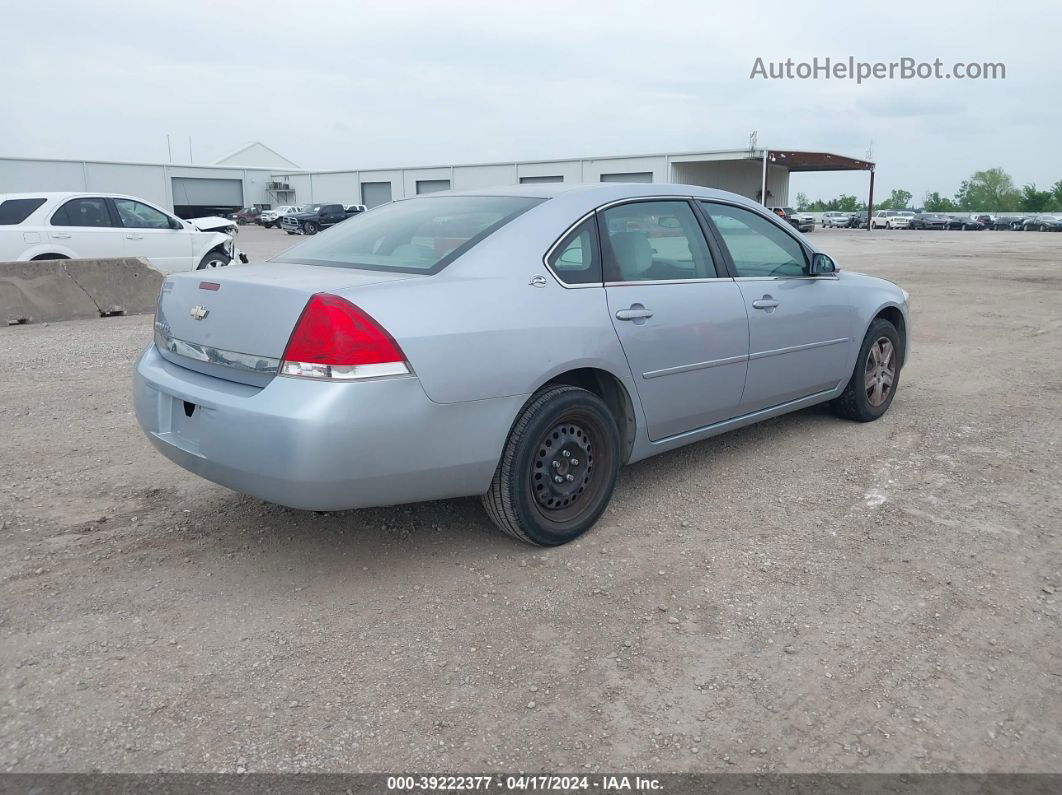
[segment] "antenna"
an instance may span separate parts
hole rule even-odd
[[[874,142],[872,138],[868,145],[866,152],[866,161],[873,161],[873,150]]]
[[[750,133],[749,140],[749,146],[750,152],[754,151],[757,145],[758,131],[755,130]]]
[[[171,163],[173,162],[172,149],[171,145],[170,134],[167,134],[166,136],[168,155],[168,162]]]

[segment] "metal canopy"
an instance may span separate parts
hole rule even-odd
[[[825,152],[813,152],[778,150],[771,149],[767,151],[769,163],[784,166],[793,172],[864,170],[874,170],[875,163]]]

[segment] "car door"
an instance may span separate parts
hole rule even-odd
[[[848,377],[848,357],[857,317],[836,274],[808,276],[809,258],[806,248],[791,232],[757,210],[723,202],[707,201],[700,202],[721,242],[747,310],[749,325],[749,363],[740,412],[745,414],[833,389]]]
[[[193,236],[195,232],[162,211],[138,200],[115,197],[113,202],[124,229],[125,256],[144,257],[157,269],[164,273],[192,270],[197,263],[193,263]]]
[[[646,419],[649,438],[656,441],[736,416],[745,379],[748,349],[748,321],[741,292],[713,255],[692,202],[684,199],[651,199],[620,203],[600,210],[597,215],[602,248],[607,307],[631,370]]]
[[[333,205],[326,205],[322,208],[321,215],[321,226],[330,226],[345,220],[346,216],[343,206],[339,204]]]
[[[50,240],[71,250],[77,258],[110,258],[124,256],[122,230],[105,197],[86,196],[72,198],[61,204],[51,216],[46,234]]]

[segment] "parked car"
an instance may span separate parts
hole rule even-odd
[[[117,194],[42,192],[0,195],[0,260],[16,261],[84,258],[143,257],[164,274],[187,270],[222,267],[237,259],[245,263],[248,259],[234,245],[235,226],[231,220],[218,217],[182,220],[142,199]]]
[[[815,227],[815,221],[813,215],[806,213],[797,213],[798,225],[797,229],[803,233],[809,233],[814,231]]]
[[[877,210],[870,219],[870,225],[871,229],[888,228],[888,221],[893,217],[897,215],[897,211],[891,210]]]
[[[980,223],[986,228],[993,228],[994,226],[996,217],[989,214],[971,214],[971,219]]]
[[[344,211],[348,218],[349,217],[367,211],[366,205],[360,204],[355,204],[351,205],[344,205]]]
[[[993,225],[993,229],[999,231],[1022,231],[1024,222],[1028,216],[1012,216],[1008,217],[998,217]]]
[[[909,229],[919,229],[923,230],[934,229],[944,230],[947,226],[948,220],[947,216],[933,213],[919,213],[910,218]]]
[[[292,206],[284,205],[275,209],[263,210],[258,217],[258,220],[264,228],[279,227],[282,218],[290,214],[299,212],[302,208],[298,206]]]
[[[599,185],[535,185],[424,195],[387,204],[293,247],[268,263],[216,273],[208,283],[183,273],[166,278],[155,322],[155,339],[135,365],[134,403],[139,424],[164,456],[211,481],[292,508],[328,511],[478,494],[498,527],[520,539],[541,545],[565,544],[591,527],[609,503],[621,465],[827,400],[842,416],[866,423],[889,410],[909,348],[908,294],[889,281],[839,269],[832,260],[762,206],[737,195],[696,186],[603,183]]]
[[[801,220],[794,208],[788,207],[772,207],[770,211],[787,222],[794,228],[800,230]]]
[[[854,228],[863,229],[867,228],[869,219],[869,214],[867,210],[863,210],[853,213],[850,221],[849,228]]]
[[[1027,219],[1023,223],[1023,229],[1026,231],[1039,231],[1044,232],[1051,231],[1055,232],[1062,231],[1062,214],[1040,214]]]
[[[823,215],[821,224],[824,228],[828,227],[845,228],[850,227],[853,215],[852,213],[837,211],[826,211]]]
[[[971,218],[964,216],[949,216],[945,228],[950,230],[975,231],[980,231],[985,229],[984,224]]]
[[[235,213],[234,213],[233,217],[236,222],[241,225],[255,223],[262,211],[256,207],[251,207],[247,208],[243,208]]]
[[[322,229],[335,225],[349,217],[345,210],[344,205],[335,203],[327,204],[306,204],[299,212],[287,214],[281,221],[281,228],[290,234],[300,234],[313,235]]]

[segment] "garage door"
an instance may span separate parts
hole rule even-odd
[[[361,182],[362,202],[369,208],[375,207],[392,201],[391,182]]]
[[[240,207],[244,206],[243,199],[242,181],[238,179],[225,179],[172,177],[173,205]]]
[[[646,183],[652,183],[652,172],[630,172],[624,173],[602,174],[600,178],[600,182]]]
[[[445,179],[440,180],[420,180],[416,181],[416,194],[422,194],[450,190],[450,181]]]

